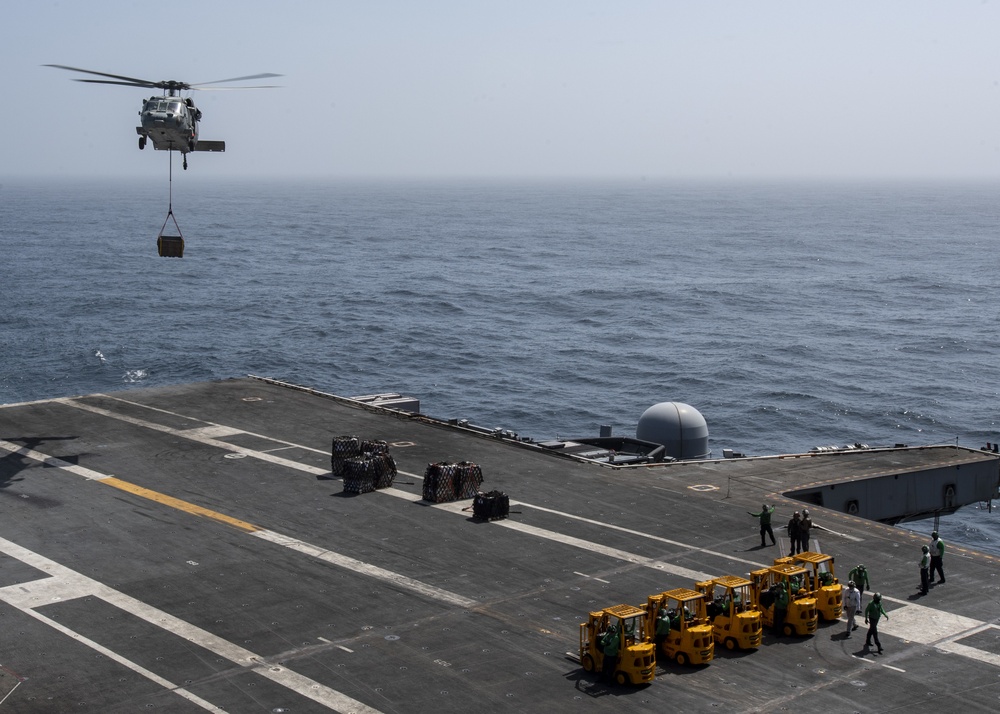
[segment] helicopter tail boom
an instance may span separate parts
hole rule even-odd
[[[202,151],[209,152],[225,152],[225,141],[218,140],[214,141],[210,140],[197,140],[195,147],[195,151],[202,152]]]

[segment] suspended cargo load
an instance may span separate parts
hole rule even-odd
[[[158,253],[160,257],[173,257],[182,258],[184,250],[184,240],[178,224],[172,210],[172,151],[170,151],[170,168],[168,213],[162,226],[157,239],[157,243]],[[176,235],[166,233],[167,223],[172,220],[176,231]]]
[[[157,239],[157,243],[158,253],[160,257],[173,257],[182,258],[184,249],[184,241],[178,225],[171,208],[168,213]],[[176,231],[176,235],[164,234],[168,223],[172,218]]]
[[[182,237],[178,236],[164,236],[162,235],[157,237],[157,243],[158,253],[160,257],[172,257],[183,258],[184,242]]]

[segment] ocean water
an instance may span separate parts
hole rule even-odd
[[[1000,184],[675,183],[651,181],[238,181],[201,178],[195,166],[173,180],[172,206],[186,242],[185,259],[158,258],[154,244],[169,203],[166,178],[130,181],[5,181],[0,188],[0,403],[258,374],[346,396],[394,390],[420,399],[425,414],[511,430],[537,439],[597,435],[601,424],[630,435],[645,408],[664,400],[695,406],[708,421],[712,451],[727,447],[749,454],[802,452],[818,445],[864,442],[873,445],[954,443],[976,447],[1000,440],[1000,283],[996,254]],[[1000,552],[1000,524],[983,503],[941,520],[942,537]]]

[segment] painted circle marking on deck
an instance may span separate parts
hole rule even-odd
[[[224,458],[231,459],[239,459],[246,458],[247,454],[243,453],[236,452],[232,453],[224,454]]]
[[[707,484],[699,484],[695,485],[688,486],[688,489],[701,492],[714,491],[720,490],[718,486]]]

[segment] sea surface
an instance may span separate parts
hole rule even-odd
[[[597,435],[602,424],[631,436],[644,409],[663,400],[689,403],[705,416],[714,454],[726,448],[754,455],[808,451],[813,446],[860,442],[872,445],[957,443],[971,448],[1000,440],[1000,275],[997,245],[1000,183],[775,183],[619,181],[260,181],[201,178],[196,166],[173,179],[172,195],[165,176],[127,181],[5,180],[0,189],[0,404],[247,375],[269,376],[345,396],[392,391],[419,398],[423,413],[506,429],[537,439]],[[942,538],[1000,552],[1000,518],[981,503],[940,521]],[[155,243],[170,202],[187,245],[184,259],[158,258]],[[924,520],[910,527],[928,533],[934,524]]]

